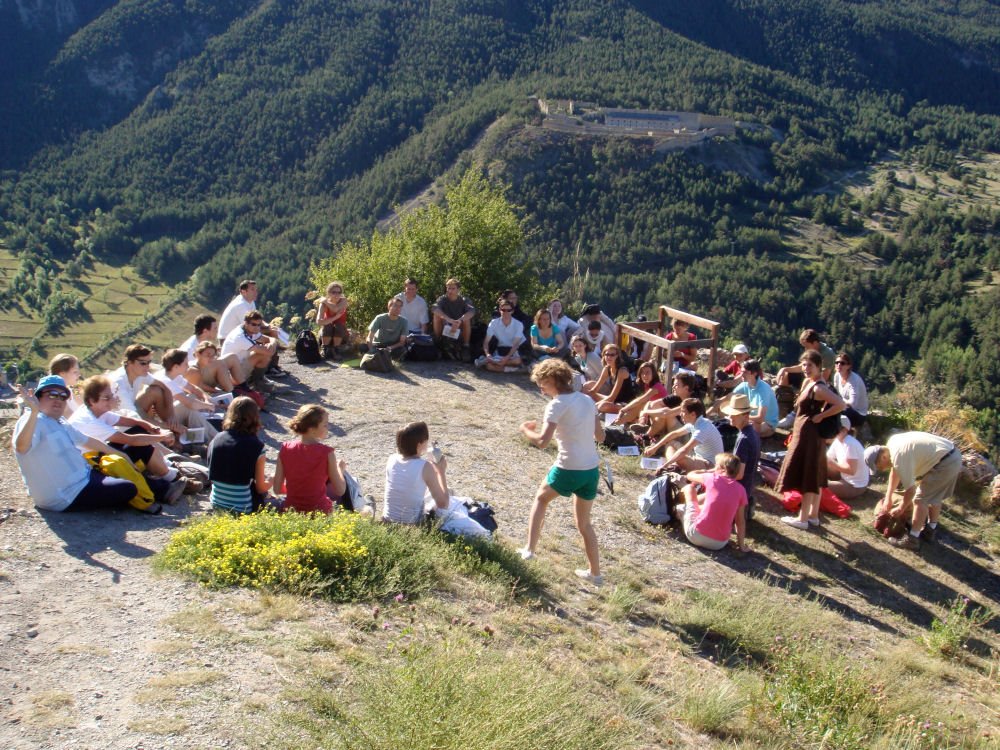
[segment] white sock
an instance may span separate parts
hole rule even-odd
[[[915,531],[911,529],[910,534],[911,536],[915,538],[919,538],[920,532],[921,531]]]
[[[162,478],[168,481],[174,481],[178,476],[178,470],[175,468],[170,468],[166,474]]]
[[[937,529],[938,523],[936,522],[928,522],[928,524],[929,528],[933,529]]]

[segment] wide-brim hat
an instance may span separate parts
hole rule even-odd
[[[729,415],[749,414],[752,410],[748,397],[744,394],[736,394],[730,399],[729,403],[724,406],[720,409],[722,413]]]

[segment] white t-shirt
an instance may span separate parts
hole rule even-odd
[[[189,364],[196,361],[195,350],[199,342],[196,335],[192,335],[179,346],[178,348],[187,352]]]
[[[245,358],[245,353],[256,345],[256,340],[260,337],[259,333],[248,335],[243,327],[242,322],[241,325],[231,331],[224,340],[220,354],[220,357],[224,357],[230,354],[235,354],[242,358]]]
[[[37,419],[30,447],[24,454],[14,451],[23,480],[36,507],[54,511],[63,511],[69,506],[88,483],[90,476],[90,466],[82,456],[81,449],[89,438],[73,427],[40,414]],[[17,439],[31,415],[26,411],[16,422],[11,445],[16,445]]]
[[[422,475],[426,460],[416,457],[405,459],[399,454],[394,454],[387,460],[383,513],[383,519],[392,522],[412,525],[418,523],[423,516],[427,486]]]
[[[839,464],[845,464],[852,459],[857,461],[857,469],[853,474],[841,473],[842,480],[853,487],[864,488],[868,486],[870,475],[869,469],[864,459],[864,447],[856,438],[848,434],[842,443],[839,439],[833,440],[827,451],[827,457]]]
[[[130,385],[124,367],[120,367],[107,375],[111,383],[112,391],[119,397],[119,406],[118,411],[129,416],[138,416],[138,409],[135,403],[135,398],[144,386],[154,382],[154,378],[150,375],[144,375],[137,377]]]
[[[685,428],[697,442],[692,449],[695,455],[713,464],[717,454],[724,452],[724,446],[722,437],[715,425],[704,416],[700,416],[693,424],[685,424]]]
[[[863,380],[857,373],[852,371],[845,382],[837,371],[834,375],[834,388],[842,397],[846,403],[861,415],[867,415],[869,408],[868,392]]]
[[[225,339],[233,330],[242,326],[246,313],[257,308],[254,301],[247,302],[242,295],[238,294],[227,306],[219,319],[218,332],[220,339]]]
[[[509,325],[504,326],[502,318],[495,318],[488,324],[486,335],[486,340],[489,341],[492,336],[496,337],[498,346],[509,347],[515,347],[525,340],[523,325],[518,321],[512,318]]]
[[[429,323],[429,313],[428,306],[425,299],[421,295],[416,295],[412,301],[407,301],[406,297],[404,293],[396,294],[396,299],[402,300],[403,304],[401,315],[408,321],[408,330],[412,333],[419,333],[423,331],[423,326]]]
[[[83,406],[74,412],[68,421],[68,423],[87,436],[95,438],[103,442],[108,442],[109,438],[118,432],[114,427],[118,422],[120,418],[117,413],[109,411],[98,417],[93,414],[89,407]]]
[[[556,424],[555,437],[559,446],[555,466],[569,470],[587,470],[599,466],[600,460],[594,437],[597,411],[594,401],[587,395],[577,392],[560,394],[547,404],[544,415],[542,431],[547,429],[546,424]]]
[[[579,324],[564,314],[558,320],[554,320],[553,324],[559,327],[564,332],[567,343],[575,335],[581,331]]]
[[[167,376],[165,372],[155,374],[154,378],[167,386],[175,397],[184,393],[185,386],[189,383],[182,374],[172,379]]]

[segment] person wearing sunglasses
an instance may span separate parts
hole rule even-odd
[[[259,311],[253,310],[245,314],[243,325],[232,330],[223,343],[221,355],[224,358],[234,354],[240,363],[240,381],[253,388],[264,390],[274,390],[277,385],[266,377],[266,372],[277,349],[277,342],[261,332],[263,325],[263,317]]]
[[[869,402],[867,389],[862,377],[853,371],[853,361],[849,354],[842,351],[836,355],[835,364],[835,373],[833,379],[833,387],[841,396],[847,405],[844,412],[850,421],[852,428],[857,429],[866,422],[869,406]]]
[[[82,450],[125,456],[104,442],[85,435],[62,421],[70,391],[61,376],[49,375],[42,378],[34,390],[18,386],[19,397],[25,408],[14,428],[12,444],[22,478],[35,506],[40,509],[61,512],[73,512],[126,506],[137,493],[135,484],[126,480],[103,475],[83,458]],[[146,512],[158,513],[162,506],[153,503]]]
[[[177,418],[173,408],[173,395],[165,385],[155,380],[151,374],[152,350],[143,344],[132,344],[126,348],[121,367],[107,374],[114,394],[118,397],[119,405],[116,411],[130,417],[137,417],[168,429],[179,437],[186,429]]]
[[[507,300],[501,297],[498,301],[499,318],[495,318],[489,323],[483,345],[483,355],[476,360],[476,365],[494,372],[508,372],[521,367],[523,361],[517,349],[526,340],[523,325],[512,317],[514,306]],[[492,345],[494,350],[490,351]]]

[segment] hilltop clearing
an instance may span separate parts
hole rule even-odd
[[[526,598],[511,598],[481,582],[401,602],[338,606],[279,594],[231,590],[214,593],[177,577],[151,575],[149,561],[175,528],[207,509],[204,496],[155,518],[134,514],[43,515],[30,508],[9,450],[0,455],[0,614],[0,652],[7,698],[1,713],[0,745],[11,748],[144,747],[318,748],[339,746],[333,729],[343,709],[378,718],[379,707],[361,702],[374,668],[425,647],[447,661],[447,645],[513,675],[538,668],[573,679],[574,690],[599,702],[606,720],[624,728],[623,748],[819,747],[819,739],[799,732],[828,719],[793,712],[854,690],[873,691],[852,713],[836,702],[827,705],[838,747],[874,747],[850,742],[843,721],[852,715],[882,739],[917,738],[906,747],[990,747],[1000,727],[1000,694],[995,690],[1000,640],[996,618],[953,660],[930,655],[921,640],[958,595],[996,611],[1000,608],[1000,540],[990,519],[956,502],[946,505],[941,542],[918,555],[893,550],[870,530],[874,492],[855,503],[856,517],[826,521],[818,533],[789,532],[777,520],[783,511],[765,491],[748,534],[753,552],[705,554],[688,545],[676,531],[648,527],[639,520],[634,501],[646,482],[631,460],[613,456],[616,495],[600,494],[594,512],[608,582],[599,590],[578,582],[571,571],[583,561],[567,503],[556,501],[550,511],[537,564],[545,583]],[[373,376],[354,369],[287,365],[292,375],[264,421],[269,457],[288,434],[281,428],[300,403],[319,400],[331,409],[332,438],[363,487],[381,499],[384,466],[397,425],[423,418],[447,455],[453,492],[493,503],[505,545],[521,545],[531,496],[553,457],[516,438],[517,423],[540,417],[545,403],[525,376],[491,377],[455,365],[408,364],[395,376]],[[932,722],[934,737],[951,737],[948,745],[920,741],[920,721]],[[790,694],[793,673],[819,686],[814,693]],[[789,667],[807,644],[815,659],[798,673]],[[820,697],[821,680],[837,688]],[[711,703],[720,712],[714,721],[704,708]]]

